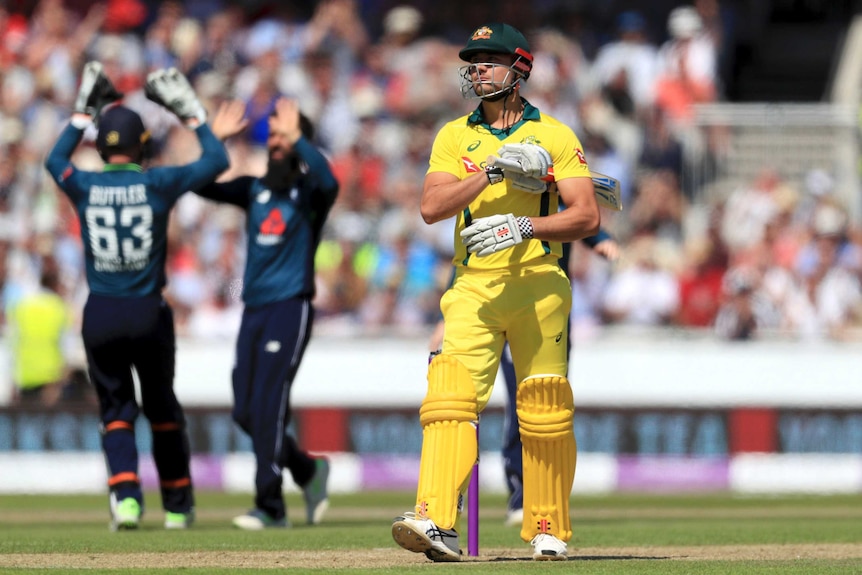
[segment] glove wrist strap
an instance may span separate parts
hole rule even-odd
[[[497,166],[493,166],[489,165],[484,168],[485,173],[488,179],[490,185],[493,185],[503,181],[504,177],[503,169]]]
[[[521,235],[522,239],[529,239],[533,238],[533,234],[534,232],[532,223],[529,217],[522,216],[516,218],[516,222]]]

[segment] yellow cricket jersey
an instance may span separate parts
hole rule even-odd
[[[9,318],[13,345],[15,380],[18,386],[23,389],[38,387],[45,384],[58,383],[64,374],[66,362],[62,347],[62,340],[70,322],[70,314],[67,303],[58,295],[50,292],[40,292],[26,297],[11,309]]]
[[[461,179],[485,169],[488,156],[495,155],[500,147],[509,143],[532,143],[540,145],[548,151],[553,161],[553,178],[559,180],[574,177],[590,177],[589,169],[579,140],[571,129],[554,118],[544,114],[525,100],[523,119],[508,130],[493,129],[485,122],[480,107],[471,113],[446,124],[440,129],[433,144],[428,172],[447,172]],[[560,206],[555,184],[550,183],[546,192],[539,194],[528,193],[512,188],[507,179],[495,185],[488,185],[470,205],[458,215],[454,233],[455,253],[453,260],[454,265],[481,270],[503,269],[538,261],[549,256],[552,262],[562,257],[562,243],[528,239],[512,248],[481,258],[468,254],[458,234],[475,219],[494,215],[511,213],[516,216],[544,216],[555,213]]]

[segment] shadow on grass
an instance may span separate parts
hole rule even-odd
[[[615,561],[620,560],[664,560],[671,559],[671,557],[659,556],[616,555],[615,555],[591,555],[587,556],[568,557],[566,561],[600,561],[611,560]],[[489,562],[534,562],[535,560],[530,557],[498,557],[489,560]]]

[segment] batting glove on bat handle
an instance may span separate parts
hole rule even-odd
[[[552,159],[548,151],[538,144],[525,143],[523,144],[505,144],[497,151],[497,155],[502,159],[509,160],[516,162],[519,167],[518,171],[523,174],[535,178],[543,178],[547,176],[553,164]]]
[[[540,179],[528,176],[524,174],[518,162],[509,158],[503,158],[491,155],[487,157],[485,171],[491,185],[495,184],[502,180],[504,177],[510,181],[512,188],[521,191],[534,194],[541,194],[548,190],[547,182],[553,181],[553,175],[551,174]]]

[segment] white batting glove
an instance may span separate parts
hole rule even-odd
[[[497,153],[501,159],[506,160],[505,165],[497,163],[506,170],[517,172],[532,178],[542,178],[548,175],[548,172],[553,163],[550,153],[538,144],[522,143],[524,144],[506,144],[499,149]]]
[[[474,253],[479,257],[484,257],[514,246],[532,237],[533,229],[529,217],[515,217],[511,214],[499,214],[474,220],[472,224],[460,232],[460,236],[469,253]]]
[[[206,111],[186,77],[174,67],[167,69],[157,70],[148,74],[145,86],[145,94],[147,98],[166,108],[175,114],[189,127],[195,127],[206,122],[207,118]]]
[[[487,159],[487,165],[485,169],[486,174],[491,185],[501,182],[504,179],[508,179],[514,189],[529,193],[538,194],[544,193],[548,188],[546,182],[536,177],[532,177],[523,173],[522,163],[512,156],[502,157],[490,155]]]
[[[510,173],[506,173],[506,178],[510,181],[512,188],[525,192],[535,194],[541,194],[548,190],[548,183],[540,179],[527,176],[523,174],[514,173]]]

